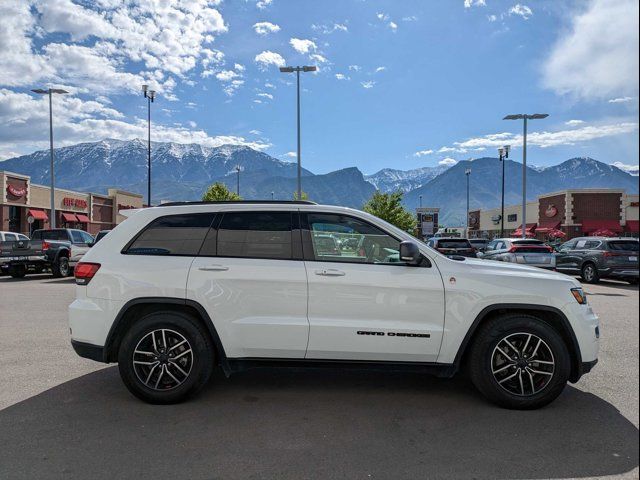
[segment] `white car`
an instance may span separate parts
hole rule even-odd
[[[541,407],[559,396],[568,381],[575,382],[597,363],[599,323],[578,282],[568,276],[520,265],[471,259],[449,259],[379,218],[353,209],[302,202],[178,203],[128,212],[131,216],[91,249],[76,267],[77,298],[68,309],[72,344],[78,355],[103,362],[118,362],[122,380],[135,396],[152,403],[174,403],[190,397],[207,383],[216,364],[227,374],[253,366],[351,366],[418,371],[448,377],[466,367],[475,386],[490,400],[507,408],[526,409]],[[361,239],[349,249],[316,248],[315,239],[327,236]]]

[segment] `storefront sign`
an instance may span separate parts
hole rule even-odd
[[[545,216],[549,218],[553,218],[554,217],[558,214],[558,210],[554,205],[550,204],[545,211]]]
[[[118,210],[134,209],[139,207],[131,205],[118,204],[117,206]]]
[[[63,206],[68,207],[74,207],[79,208],[86,209],[88,205],[87,201],[83,199],[79,199],[70,197],[65,197],[62,202]]]
[[[7,184],[7,192],[13,196],[16,197],[20,198],[24,196],[27,192],[27,189],[24,187],[17,187],[13,185],[9,184],[8,186]]]

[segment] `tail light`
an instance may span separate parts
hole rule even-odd
[[[602,257],[610,257],[625,256],[624,254],[609,252],[611,251],[604,251],[602,255],[604,256]]]
[[[97,263],[80,262],[75,266],[74,271],[75,280],[77,285],[87,285],[90,281],[95,275],[99,269],[101,265]]]
[[[42,243],[42,251],[46,251],[50,248],[50,244],[48,242],[44,241]]]
[[[553,252],[553,248],[552,247],[547,245],[546,247],[549,253],[552,253]]]
[[[517,251],[517,247],[516,246],[512,246],[508,251],[509,253],[513,253]]]

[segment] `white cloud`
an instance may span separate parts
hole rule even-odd
[[[259,130],[255,129],[251,130],[250,129],[249,133],[255,135],[260,135],[263,133]]]
[[[383,13],[377,13],[376,16],[379,20],[384,21],[388,20],[389,18],[389,16],[387,14]]]
[[[374,87],[376,83],[375,81],[363,81],[365,82],[361,82],[362,87],[366,89],[370,89]]]
[[[338,73],[334,75],[337,80],[350,80],[350,77],[347,76],[341,73]]]
[[[565,121],[565,125],[572,126],[576,126],[586,123],[582,120],[574,119],[566,122]]]
[[[516,4],[516,5],[510,8],[509,13],[510,15],[514,15],[519,16],[526,20],[530,18],[533,14],[532,9],[526,5],[518,4]]]
[[[293,151],[291,151],[284,154],[282,155],[291,158],[297,158],[297,152]]]
[[[307,54],[316,50],[318,46],[311,40],[305,39],[291,38],[289,42],[292,47],[296,51],[301,54]]]
[[[339,31],[344,32],[348,32],[348,28],[346,24],[334,23],[333,25],[321,24],[312,24],[311,26],[312,30],[320,32],[324,34],[330,34]]]
[[[421,150],[414,153],[413,155],[417,157],[425,156],[430,155],[434,152],[432,151],[434,150],[428,149],[424,150]]]
[[[223,82],[229,82],[234,79],[240,76],[238,73],[232,70],[224,70],[219,72],[215,75],[217,79]]]
[[[361,67],[358,65],[349,65],[348,68],[351,71],[355,71],[357,72],[361,70]]]
[[[267,35],[271,33],[275,33],[281,30],[279,25],[268,22],[259,22],[254,24],[253,27],[255,32],[260,35]]]
[[[639,176],[640,172],[640,166],[638,165],[625,164],[621,162],[617,161],[612,164],[612,165],[634,176]]]
[[[122,113],[96,101],[85,101],[68,95],[54,97],[53,106],[56,118],[56,146],[65,146],[83,142],[102,140],[107,137],[125,140],[136,138],[146,138],[147,132],[146,118],[137,118],[132,122],[125,121]],[[48,148],[48,135],[44,134],[49,129],[48,100],[43,97],[14,92],[8,89],[0,89],[0,152],[13,152],[28,153],[38,148]],[[152,130],[152,140],[182,143],[198,143],[212,147],[227,144],[236,144],[247,145],[261,150],[270,147],[270,144],[259,141],[248,141],[242,137],[229,135],[211,136],[202,130],[177,126],[172,127],[157,123]]]
[[[402,18],[402,21],[407,22],[414,22],[418,20],[418,17],[414,15],[409,15],[411,16],[406,16]]]
[[[274,98],[272,94],[261,92],[256,94],[258,95],[257,96],[264,98],[266,98],[272,100]]]
[[[639,5],[637,0],[592,0],[586,9],[574,15],[569,31],[557,41],[543,68],[543,77],[544,85],[559,94],[570,94],[574,96],[588,99],[633,96],[638,95],[638,72],[639,68],[638,53],[638,23]]]
[[[453,152],[457,151],[457,149],[452,147],[442,146],[438,151],[438,153],[446,153]]]
[[[621,97],[615,98],[608,100],[608,103],[616,104],[617,103],[627,103],[635,101],[637,101],[637,97],[631,97],[627,96],[625,97]]]
[[[265,9],[272,4],[273,0],[258,0],[256,3],[256,7],[261,10],[263,10]]]
[[[398,27],[398,26],[395,22],[391,21],[388,24],[388,26],[391,30],[396,31]]]
[[[377,73],[381,72],[386,70],[386,67],[382,66],[380,66],[376,68],[374,72]]]
[[[268,50],[262,52],[256,56],[254,60],[262,70],[268,69],[270,65],[281,67],[285,66],[285,59],[279,54]]]
[[[486,0],[464,0],[464,8],[478,7],[482,7],[486,6]]]
[[[197,123],[193,121],[188,121],[187,123],[190,128],[195,128],[197,127]]]
[[[438,164],[442,166],[452,166],[458,163],[457,160],[456,160],[452,158],[448,157],[439,161]]]
[[[490,14],[492,15],[488,15],[487,18],[489,22],[493,22],[497,21],[498,17],[494,14]]]
[[[321,64],[323,63],[327,63],[328,61],[328,59],[322,55],[317,53],[315,53],[309,55],[309,58],[314,61]]]

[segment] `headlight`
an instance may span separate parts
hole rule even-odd
[[[579,288],[575,288],[571,289],[571,292],[576,300],[579,304],[587,304],[587,297],[582,288],[578,287]]]

